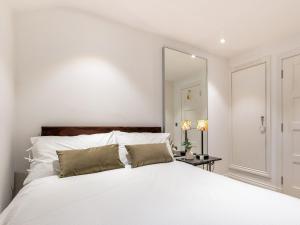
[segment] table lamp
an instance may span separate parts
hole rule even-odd
[[[208,159],[209,158],[208,154],[204,154],[204,140],[203,133],[204,131],[208,131],[208,120],[198,120],[197,123],[197,130],[201,131],[201,155],[204,159]]]

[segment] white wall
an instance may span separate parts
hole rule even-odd
[[[80,11],[64,8],[27,12],[19,12],[15,19],[16,41],[16,103],[17,111],[16,118],[14,154],[17,171],[24,171],[27,165],[24,160],[24,151],[29,145],[29,137],[39,135],[41,125],[95,125],[126,125],[161,126],[162,122],[162,47],[167,46],[199,55],[208,58],[210,140],[209,138],[210,153],[225,158],[222,162],[218,163],[217,171],[222,172],[226,171],[227,166],[228,138],[228,69],[226,60],[208,54],[191,46],[148,33],[142,32],[126,26],[105,20],[100,17]]]
[[[208,57],[208,118],[209,122],[208,141],[208,150],[210,155],[222,157],[222,162],[216,162],[216,172],[222,173],[227,173],[228,169],[229,159],[230,136],[229,129],[229,83],[228,76],[229,71],[227,62],[221,59],[211,58]],[[224,80],[224,71],[226,77]]]
[[[12,62],[12,32],[11,15],[9,10],[5,4],[0,0],[0,153],[1,157],[0,170],[0,213],[9,201],[11,197],[11,189],[13,176],[12,169],[11,133],[12,129],[13,99],[13,91],[14,93],[13,85]]]
[[[266,179],[232,170],[233,171],[229,171],[238,177],[248,182],[267,187],[276,190],[281,190],[281,181],[280,183],[282,173],[281,168],[282,168],[281,161],[282,156],[281,153],[281,120],[282,122],[281,108],[281,58],[290,54],[300,54],[300,36],[298,35],[282,41],[265,45],[239,56],[230,59],[230,67],[232,68],[246,63],[251,62],[263,57],[270,57],[271,63],[271,150],[272,154],[271,159],[271,179]]]

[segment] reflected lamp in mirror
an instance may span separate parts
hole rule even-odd
[[[184,131],[190,130],[192,126],[192,121],[188,120],[183,120],[181,123],[181,129]]]
[[[181,128],[184,132],[184,141],[182,145],[185,147],[185,153],[189,152],[190,151],[192,147],[191,143],[188,138],[187,131],[191,129],[192,127],[192,121],[188,120],[183,120],[181,123]]]
[[[188,141],[187,131],[191,129],[192,125],[192,121],[188,120],[183,120],[181,123],[181,128],[184,132],[185,137],[184,142],[185,143],[189,142]],[[187,151],[187,148],[185,148],[185,151]]]

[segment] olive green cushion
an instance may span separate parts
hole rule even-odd
[[[109,145],[81,150],[76,150],[56,151],[59,159],[60,169],[60,177],[64,177],[80,175],[92,173],[120,168],[124,168],[124,164],[119,160],[119,154],[118,145]]]
[[[160,143],[158,144],[149,144],[129,145],[125,145],[125,146],[127,150],[132,164],[131,164],[133,168],[151,164],[161,163],[172,162],[173,158],[170,154],[165,143]]]

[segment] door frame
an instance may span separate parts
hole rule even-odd
[[[232,127],[232,74],[241,70],[264,64],[266,65],[266,88],[265,92],[266,96],[266,107],[265,105],[266,113],[266,148],[265,146],[266,152],[266,162],[265,160],[266,168],[264,171],[251,168],[240,165],[235,164],[233,161],[233,152],[231,149],[229,156],[229,168],[237,171],[244,172],[261,177],[270,179],[271,177],[272,156],[271,145],[271,136],[272,132],[271,125],[271,57],[269,56],[258,58],[258,59],[232,68],[230,74],[230,99],[229,97],[230,113],[229,115],[230,119],[230,145],[232,150],[233,145],[232,140],[233,140]]]
[[[283,66],[284,60],[295,57],[300,55],[300,48],[297,48],[295,49],[282,54],[279,56],[280,66],[279,70],[280,78],[280,109],[281,107],[280,116],[280,127],[283,126],[283,130],[280,131],[280,146],[279,150],[280,160],[280,166],[281,188],[282,192],[285,192],[284,171],[284,124],[284,99],[283,80],[284,76],[283,71]]]

